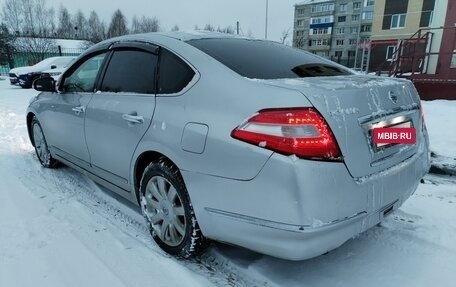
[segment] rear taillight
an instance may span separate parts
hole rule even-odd
[[[289,108],[287,109],[269,109],[260,111],[245,122],[232,131],[231,136],[236,139],[287,155],[295,155],[301,158],[312,159],[340,161],[342,157],[339,147],[334,136],[324,118],[313,108]]]

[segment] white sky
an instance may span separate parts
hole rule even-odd
[[[95,10],[104,21],[108,24],[113,13],[117,8],[121,9],[130,21],[133,15],[155,16],[159,19],[163,30],[170,30],[176,23],[181,30],[192,30],[196,24],[201,28],[207,23],[223,27],[230,25],[235,27],[236,21],[239,21],[242,31],[245,35],[250,30],[255,38],[264,38],[266,0],[173,0],[80,0],[47,0],[47,3],[55,7],[56,12],[62,3],[72,13],[79,9],[88,16],[91,10]],[[269,15],[268,38],[274,40],[279,40],[284,30],[290,28],[290,36],[288,40],[290,43],[292,31],[294,6],[300,0],[269,0]]]

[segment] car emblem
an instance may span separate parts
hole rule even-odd
[[[389,91],[389,99],[395,104],[396,104],[398,100],[398,96],[393,91]]]

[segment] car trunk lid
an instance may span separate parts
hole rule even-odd
[[[419,97],[410,81],[363,75],[354,75],[352,76],[320,77],[292,79],[266,80],[266,84],[297,90],[302,93],[323,116],[331,128],[340,147],[346,166],[353,177],[364,177],[378,172],[400,163],[417,152],[417,144],[409,145],[402,144],[379,146],[373,143],[372,134],[373,127],[393,126],[398,125],[415,127],[417,132],[417,143],[420,139],[419,132],[421,128],[420,106]]]

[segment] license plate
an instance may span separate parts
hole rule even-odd
[[[372,138],[373,136],[373,142],[376,148],[384,147],[389,145],[400,144],[414,144],[416,141],[416,131],[412,125],[411,121],[401,123],[397,124],[373,129]]]

